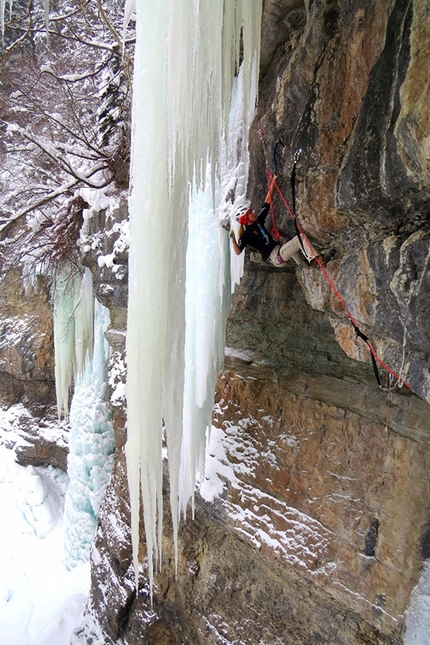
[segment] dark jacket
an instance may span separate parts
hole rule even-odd
[[[267,260],[276,244],[276,242],[273,238],[270,233],[264,225],[265,220],[269,212],[270,206],[269,202],[264,204],[256,221],[245,227],[241,236],[237,243],[239,248],[242,250],[247,246],[261,253],[263,260]]]

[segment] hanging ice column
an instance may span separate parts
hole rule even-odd
[[[207,277],[211,310],[185,306],[185,293],[194,287],[185,267],[188,239],[188,218],[191,194],[198,201],[198,193],[205,193],[207,177],[212,194],[212,217],[218,225],[215,209],[218,202],[216,174],[222,170],[223,137],[227,138],[229,113],[234,79],[242,55],[242,95],[246,97],[242,117],[243,127],[241,145],[243,151],[247,146],[247,133],[255,102],[255,90],[258,71],[261,0],[172,0],[161,3],[136,0],[137,32],[133,102],[132,178],[130,202],[130,270],[127,345],[128,374],[127,379],[128,427],[127,458],[132,515],[132,537],[136,571],[139,536],[139,498],[141,490],[148,555],[149,576],[152,584],[153,564],[160,559],[162,504],[162,453],[163,425],[166,431],[170,482],[170,500],[176,535],[179,506],[185,509],[196,473],[189,471],[198,467],[208,419],[207,406],[212,403],[214,378],[220,366],[225,320],[225,287],[228,282],[226,233],[219,242],[217,225],[210,235],[216,236],[215,253],[208,269],[218,266],[216,275],[211,271]],[[185,329],[197,329],[200,315],[213,316],[213,327],[202,336],[212,345],[209,354],[205,345],[202,363],[200,348],[188,353],[192,362],[185,371]],[[202,235],[190,236],[189,255],[205,249],[215,242]],[[184,386],[186,390],[187,440],[183,443]],[[197,263],[193,271],[202,271],[202,265]],[[189,407],[190,394],[196,414]],[[179,504],[179,480],[183,495]]]
[[[196,487],[196,473],[203,477],[206,441],[211,422],[214,394],[217,377],[224,358],[225,323],[229,311],[234,284],[238,283],[242,274],[244,256],[228,255],[229,241],[225,231],[219,224],[230,220],[245,197],[249,160],[247,147],[249,118],[244,119],[244,107],[255,103],[257,89],[251,88],[251,97],[244,102],[243,87],[243,67],[234,81],[229,122],[229,147],[219,160],[221,181],[215,180],[215,197],[216,217],[213,209],[214,197],[208,171],[205,191],[194,190],[189,209],[189,235],[187,252],[185,362],[182,453],[179,493],[181,509],[185,513],[187,504],[191,498],[194,512],[194,494]],[[231,201],[233,193],[235,198],[233,210]]]
[[[94,297],[91,271],[87,267],[82,277],[75,275],[72,268],[63,270],[57,279],[54,297],[54,340],[55,362],[55,379],[58,416],[68,418],[70,392],[72,384],[83,370],[86,358],[91,358],[93,350]]]

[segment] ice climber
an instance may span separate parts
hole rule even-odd
[[[283,266],[292,258],[299,265],[312,262],[315,258],[305,241],[301,241],[298,235],[283,244],[275,240],[267,229],[264,224],[269,212],[277,177],[274,176],[264,201],[264,204],[258,216],[250,206],[240,206],[235,218],[240,225],[238,232],[237,239],[232,228],[229,233],[232,243],[234,252],[239,256],[247,245],[261,254],[263,261],[267,260],[277,267]],[[317,255],[318,259],[323,266],[336,255],[333,249],[326,254]]]

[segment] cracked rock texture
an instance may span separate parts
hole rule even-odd
[[[221,493],[211,504],[197,496],[195,518],[181,525],[178,572],[175,577],[170,526],[166,519],[162,570],[156,578],[152,606],[145,577],[145,545],[142,541],[139,592],[134,587],[124,455],[124,417],[116,410],[118,448],[115,469],[100,519],[92,561],[92,587],[85,622],[76,642],[162,645],[197,644],[401,644],[410,595],[428,552],[430,438],[429,323],[430,148],[429,113],[430,9],[424,0],[323,1],[265,0],[263,13],[259,109],[251,133],[250,199],[258,206],[265,193],[265,166],[260,131],[263,126],[267,146],[282,138],[278,183],[287,200],[291,202],[290,178],[295,150],[302,150],[296,169],[297,213],[300,225],[318,252],[335,246],[338,254],[325,270],[338,291],[339,298],[317,266],[278,269],[247,259],[244,277],[235,297],[227,329],[228,354],[217,388],[213,437],[223,449],[222,463],[230,474],[220,479]],[[368,349],[351,324],[351,316],[383,361],[412,387],[400,387],[380,365],[381,390],[375,380]],[[285,238],[294,235],[292,220],[279,201],[275,204],[278,227]],[[110,330],[117,341],[124,329]]]
[[[301,149],[296,170],[297,216],[300,225],[317,252],[336,247],[338,255],[326,267],[327,276],[316,266],[276,268],[246,258],[244,278],[236,292],[228,323],[226,365],[218,380],[211,438],[223,452],[209,451],[209,465],[220,466],[219,495],[212,502],[197,495],[195,517],[181,524],[177,574],[169,517],[165,519],[162,570],[156,577],[152,604],[146,578],[145,545],[142,540],[137,592],[130,543],[130,517],[124,451],[126,428],[124,400],[118,397],[113,403],[117,449],[113,473],[101,512],[92,558],[92,584],[84,623],[72,642],[89,645],[256,645],[317,645],[399,645],[403,640],[405,612],[429,552],[430,382],[429,371],[430,321],[430,106],[430,9],[426,0],[264,0],[259,105],[251,133],[251,174],[247,192],[256,209],[266,193],[266,170],[260,132],[262,128],[268,148],[280,138],[278,186],[291,204],[290,178],[295,151]],[[7,405],[23,402],[35,410],[53,403],[52,317],[43,284],[33,302],[31,291],[22,299],[19,276],[10,272],[0,296],[2,337],[10,340],[0,345],[0,399]],[[89,251],[82,260],[93,272],[97,296],[111,311],[111,325],[106,335],[114,350],[115,379],[123,379],[127,292],[127,256],[119,257],[115,273]],[[103,254],[112,252],[117,224],[127,215],[122,201],[110,222],[102,212],[90,225],[105,232]],[[411,387],[402,386],[380,365],[381,390],[375,380],[368,348],[351,324],[351,316],[383,362]],[[278,197],[274,206],[282,237],[295,235],[291,218]],[[24,464],[46,459],[43,452],[22,455]],[[64,466],[66,450],[54,457]],[[23,443],[33,442],[30,431]]]
[[[23,288],[21,273],[17,270],[10,270],[2,279],[0,299],[0,401],[9,406],[24,400],[32,410],[38,409],[43,414],[43,409],[52,405],[55,401],[52,312],[49,297],[49,289],[40,276],[34,285]]]

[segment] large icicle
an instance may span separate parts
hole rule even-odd
[[[179,495],[180,507],[185,515],[187,504],[191,498],[193,510],[196,473],[203,475],[206,441],[210,426],[216,380],[224,358],[224,346],[225,326],[234,283],[239,282],[243,267],[243,256],[232,255],[229,262],[229,242],[224,230],[219,226],[219,222],[231,219],[232,206],[230,194],[235,193],[235,210],[245,197],[248,173],[248,130],[253,111],[248,111],[256,102],[256,87],[252,87],[251,93],[244,101],[243,84],[243,66],[235,79],[231,100],[228,137],[229,147],[221,146],[220,173],[221,181],[215,181],[216,212],[219,217],[214,217],[212,206],[213,200],[209,172],[205,190],[194,190],[189,211],[190,232],[187,254],[185,373],[182,454]]]
[[[154,562],[160,561],[162,502],[162,439],[165,426],[168,451],[172,513],[176,535],[179,509],[178,494],[180,480],[182,509],[193,494],[195,477],[212,403],[214,382],[223,350],[223,332],[226,298],[224,294],[227,242],[225,232],[219,241],[220,230],[214,210],[218,200],[216,175],[221,169],[219,157],[224,147],[235,71],[239,68],[239,55],[243,53],[242,94],[247,99],[242,116],[247,130],[255,96],[261,13],[261,0],[171,0],[161,3],[138,0],[136,4],[137,26],[133,110],[132,181],[130,201],[130,268],[127,349],[128,372],[127,381],[128,423],[127,461],[131,503],[133,552],[136,570],[139,538],[139,499],[142,494],[150,582],[152,587]],[[210,282],[216,285],[217,296],[206,294],[197,309],[190,304],[185,313],[185,289],[199,288],[185,274],[185,264],[188,241],[188,213],[191,195],[198,216],[202,209],[205,220],[213,218],[203,236],[195,233],[201,225],[193,220],[189,246],[200,249],[192,272],[201,272],[203,259],[209,263]],[[203,353],[195,347],[187,350],[191,357],[185,383],[185,328],[192,342],[210,343]],[[182,445],[184,388],[186,392],[187,441]],[[195,315],[206,316],[206,323],[196,323]],[[203,300],[210,310],[205,310]]]
[[[185,388],[184,397],[182,454],[179,495],[180,507],[184,514],[189,500],[194,501],[194,495],[196,472],[203,472],[206,441],[206,429],[210,425],[216,377],[222,364],[224,352],[224,314],[230,301],[230,281],[227,269],[226,257],[228,253],[228,237],[213,214],[212,193],[208,183],[206,191],[199,191],[194,194],[190,210],[190,234],[187,258]]]
[[[130,201],[129,295],[127,337],[127,370],[128,438],[126,449],[131,508],[132,544],[136,571],[139,536],[139,501],[141,485],[147,546],[149,557],[149,573],[151,581],[153,576],[153,553],[157,554],[157,517],[162,513],[162,428],[163,406],[163,376],[167,338],[168,273],[170,244],[171,214],[169,207],[166,151],[167,145],[166,118],[165,41],[167,26],[167,3],[141,2],[137,3],[137,34],[133,102],[133,120],[132,181]]]
[[[56,392],[58,415],[68,418],[70,389],[78,373],[83,371],[86,356],[91,357],[93,349],[93,332],[94,298],[91,272],[87,267],[82,277],[74,275],[71,271],[66,269],[57,279],[54,295],[54,339]]]

